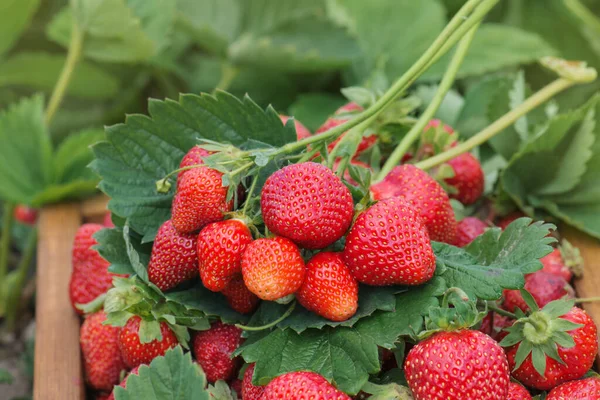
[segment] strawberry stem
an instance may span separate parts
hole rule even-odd
[[[260,169],[258,169],[255,176],[254,175],[253,180],[248,192],[246,196],[246,200],[243,207],[242,212],[243,215],[246,215],[249,205],[252,201],[252,197],[257,184],[258,178],[258,174],[260,173]]]
[[[585,303],[596,302],[600,301],[600,297],[589,297],[585,298],[575,298],[574,301],[576,303]]]
[[[269,329],[275,326],[284,320],[291,315],[294,310],[296,305],[296,301],[294,301],[282,316],[268,324],[261,326],[255,327],[251,327],[239,324],[234,325],[242,330],[251,331],[259,331]]]
[[[505,310],[497,306],[495,302],[491,301],[488,301],[487,304],[488,309],[493,311],[498,314],[503,316],[515,319],[517,319],[517,317],[515,314]]]
[[[419,137],[425,127],[433,117],[439,108],[446,95],[451,88],[455,80],[458,71],[467,53],[479,24],[478,22],[461,40],[453,57],[445,73],[434,97],[426,109],[417,121],[394,150],[381,169],[378,174],[375,181],[377,182],[383,179],[400,161],[404,155]]]

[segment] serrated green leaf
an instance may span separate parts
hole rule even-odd
[[[114,394],[116,400],[132,400],[136,399],[155,400],[210,400],[210,395],[206,388],[206,377],[197,364],[193,362],[189,352],[184,354],[180,346],[168,350],[164,356],[156,357],[149,366],[141,366],[137,375],[130,374],[127,379],[126,388],[115,387]]]
[[[98,181],[98,177],[86,166],[93,160],[93,154],[91,148],[92,145],[104,139],[104,131],[100,129],[89,129],[71,134],[62,142],[56,150],[54,156],[54,181],[61,183],[67,183],[81,179],[91,181],[95,187]]]
[[[29,24],[40,3],[40,0],[4,0],[0,8],[0,55],[4,54],[8,50],[9,50]]]
[[[94,248],[98,251],[101,256],[110,263],[109,271],[116,274],[120,274],[133,275],[135,272],[132,267],[127,252],[127,248],[123,237],[122,230],[114,228],[111,229],[107,228],[101,230],[94,234],[94,238],[98,243]]]
[[[149,343],[155,340],[162,341],[162,333],[160,327],[160,322],[153,320],[146,320],[142,319],[140,323],[138,336],[139,334],[140,343],[145,344]]]
[[[169,218],[173,191],[167,195],[157,193],[155,182],[177,168],[184,154],[202,138],[241,146],[251,138],[275,146],[296,140],[293,129],[283,126],[274,109],[263,110],[248,97],[241,100],[225,92],[218,92],[216,96],[204,95],[182,95],[179,102],[154,100],[149,103],[150,118],[139,115],[132,115],[127,118],[126,123],[113,126],[106,130],[106,141],[94,146],[95,160],[91,166],[102,178],[99,188],[110,196],[109,209],[118,215],[128,218],[131,228],[142,235],[144,242],[151,241],[162,223]]]
[[[235,400],[239,398],[232,393],[232,389],[224,380],[219,380],[213,384],[215,385],[209,385],[208,391],[213,399],[220,400]]]
[[[347,102],[343,97],[326,93],[311,93],[309,94],[302,94],[298,96],[296,100],[289,108],[289,115],[293,116],[300,122],[308,128],[311,132],[315,132],[325,121],[330,116],[340,107]]]
[[[52,149],[49,135],[44,124],[43,115],[44,102],[42,96],[32,96],[10,106],[0,113],[0,164],[0,197],[17,203],[31,204],[36,195],[45,189],[51,181],[52,175]]]
[[[17,85],[50,92],[54,87],[65,62],[65,56],[63,55],[40,52],[22,52],[14,55],[0,64],[0,85],[4,86]],[[95,65],[85,62],[79,62],[76,67],[66,90],[67,94],[83,98],[102,99],[108,99],[113,97],[118,93],[119,83],[117,79]]]
[[[129,261],[132,267],[135,272],[143,281],[147,283],[149,282],[147,268],[150,258],[147,254],[141,253],[136,250],[133,245],[130,234],[130,229],[127,221],[123,227],[123,232],[122,232]]]

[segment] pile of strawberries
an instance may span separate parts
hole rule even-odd
[[[431,240],[465,247],[493,224],[471,216],[457,221],[449,198],[454,198],[467,205],[476,203],[483,194],[484,176],[479,161],[468,152],[448,162],[454,174],[439,180],[408,162],[397,166],[381,181],[370,184],[371,203],[358,211],[348,185],[359,185],[346,174],[343,179],[325,165],[311,161],[288,165],[269,175],[260,193],[260,216],[265,229],[259,229],[235,204],[222,185],[223,173],[204,165],[204,158],[212,154],[201,147],[193,147],[181,161],[171,219],[165,221],[156,234],[148,267],[149,281],[165,292],[198,277],[206,288],[224,295],[232,309],[243,314],[254,312],[261,300],[285,303],[295,300],[303,307],[331,321],[346,321],[358,310],[360,284],[375,286],[419,286],[433,278],[437,262]],[[551,390],[547,399],[600,399],[600,378],[592,377],[582,379],[591,367],[598,350],[596,326],[587,314],[564,299],[575,297],[569,282],[580,261],[576,250],[566,242],[541,260],[545,268],[526,277],[525,289],[531,293],[531,299],[518,290],[506,290],[497,310],[489,312],[478,327],[430,333],[410,349],[402,367],[414,399],[532,399],[530,392],[510,377],[533,390]],[[252,385],[253,365],[246,366],[240,382],[241,359],[230,357],[243,341],[241,328],[215,321],[208,330],[192,334],[191,350],[210,383],[225,379],[244,400],[299,399],[351,399],[320,375],[305,371],[285,373],[264,386]],[[133,373],[179,343],[167,322],[160,322],[162,338],[148,343],[139,341],[140,316],[132,316],[121,328],[103,324],[107,316],[102,310],[86,317],[80,331],[87,383],[106,397],[122,379],[122,371]],[[108,265],[92,247],[96,243],[92,236],[103,226],[88,223],[80,228],[73,245],[73,273],[70,290],[73,305],[88,303],[111,288],[113,275],[107,271]],[[348,114],[361,108],[351,102],[329,119],[316,135],[342,123]],[[427,128],[430,139],[444,134],[450,147],[456,145],[452,129],[434,120]],[[435,154],[435,146],[425,140],[404,161],[415,161]],[[357,158],[378,140],[375,135],[364,137],[351,164],[363,168],[371,168]],[[312,136],[309,131],[296,121],[298,139]],[[241,205],[253,194],[241,189],[236,197]]]

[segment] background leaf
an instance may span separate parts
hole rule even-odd
[[[288,114],[294,117],[308,128],[311,132],[315,132],[325,121],[331,115],[340,107],[348,101],[341,96],[324,93],[310,93],[298,96],[297,100],[289,107]]]
[[[3,0],[0,6],[0,55],[9,50],[29,24],[40,3],[40,0]]]

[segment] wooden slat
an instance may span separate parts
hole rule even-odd
[[[600,296],[600,241],[570,227],[565,226],[560,230],[563,234],[572,244],[580,249],[584,262],[584,273],[582,277],[575,280],[574,283],[578,297],[583,298]],[[581,305],[593,319],[598,326],[600,326],[600,302],[589,302]],[[598,355],[596,364],[600,368],[600,355]]]
[[[81,212],[84,218],[88,221],[97,221],[100,217],[100,223],[107,210],[108,197],[104,195],[100,195],[86,200],[81,203]]]
[[[71,269],[71,245],[75,234],[81,222],[80,207],[76,204],[66,204],[47,207],[41,211],[39,222],[39,232],[37,280],[36,321],[36,334],[34,376],[34,400],[84,400],[84,383],[82,377],[81,360],[79,342],[79,319],[72,309],[68,294],[68,286]]]

